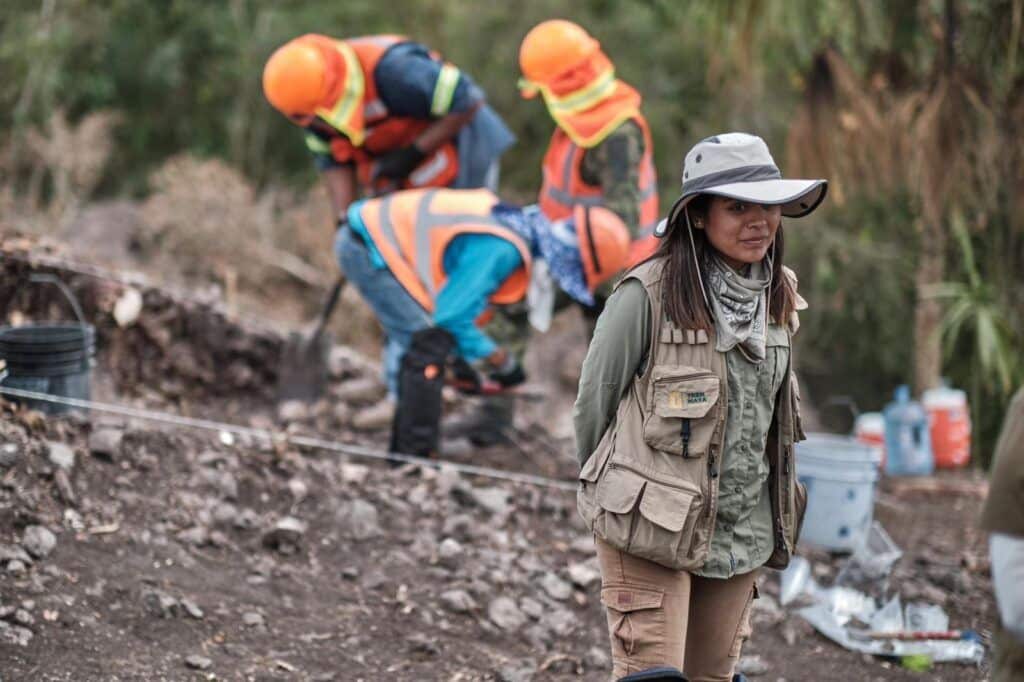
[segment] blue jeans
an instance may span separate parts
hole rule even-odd
[[[398,374],[402,359],[411,342],[411,338],[414,333],[432,325],[431,317],[402,286],[387,268],[376,268],[370,260],[369,253],[362,238],[346,227],[338,232],[335,243],[335,252],[342,271],[349,281],[357,287],[363,297],[373,310],[385,333],[386,338],[382,353],[383,377],[387,385],[389,398],[396,399],[398,391]]]

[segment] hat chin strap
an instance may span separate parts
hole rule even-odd
[[[691,251],[695,265],[702,296],[709,311],[713,311],[706,291],[701,272],[700,264],[697,257],[694,238],[690,221],[688,207],[683,210],[687,228],[687,232],[691,245]]]

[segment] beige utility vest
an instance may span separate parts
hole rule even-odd
[[[623,279],[637,279],[646,289],[652,309],[651,345],[643,374],[636,376],[619,403],[615,419],[579,473],[578,510],[595,535],[622,551],[674,569],[693,571],[705,565],[715,524],[719,473],[727,417],[728,385],[725,353],[716,352],[714,332],[677,329],[664,313],[661,276],[664,259],[654,259],[635,268]],[[789,365],[779,392],[765,450],[770,467],[769,484],[774,531],[775,548],[766,565],[784,569],[792,555],[806,503],[806,492],[795,476],[793,443],[804,438],[799,419],[799,393]]]

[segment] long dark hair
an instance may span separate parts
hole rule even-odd
[[[706,261],[713,247],[707,239],[705,230],[693,229],[692,248],[685,216],[681,215],[650,259],[664,259],[663,284],[663,303],[666,314],[677,328],[710,331],[713,326],[713,318],[701,290],[701,277],[707,282]],[[774,252],[771,290],[769,294],[769,313],[775,322],[781,324],[787,323],[796,306],[796,294],[792,283],[783,271],[785,249],[783,224],[780,224],[774,239]],[[702,193],[690,201],[685,210],[689,211],[691,220],[698,216],[707,221],[712,195]],[[696,268],[699,262],[701,269],[699,276]]]

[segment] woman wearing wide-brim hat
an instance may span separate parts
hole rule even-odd
[[[655,233],[663,240],[654,256],[629,271],[615,289],[599,321],[583,369],[574,416],[581,469],[577,508],[595,535],[602,576],[601,600],[607,613],[616,679],[731,681],[742,644],[750,633],[749,610],[756,593],[755,580],[760,567],[785,568],[794,549],[807,497],[796,477],[792,444],[803,437],[799,416],[799,396],[792,372],[791,339],[798,325],[796,311],[807,306],[797,293],[795,275],[784,265],[783,216],[795,218],[810,214],[826,196],[826,180],[784,180],[764,141],[750,134],[728,133],[702,140],[685,156],[682,194]]]

